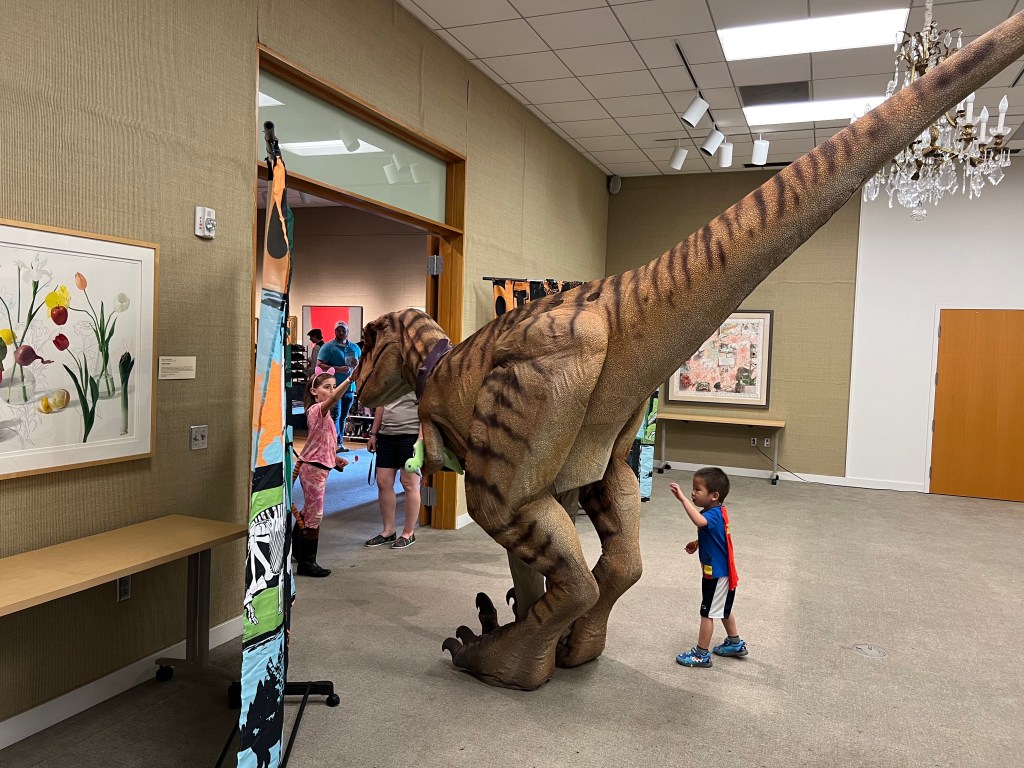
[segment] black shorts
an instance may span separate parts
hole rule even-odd
[[[413,456],[414,446],[418,438],[418,434],[404,435],[395,435],[377,434],[376,439],[376,468],[384,468],[403,469],[406,461]]]
[[[729,590],[729,577],[722,577],[718,578],[702,578],[702,601],[700,609],[700,615],[707,618],[718,619],[726,619],[730,617],[735,595],[735,590]]]

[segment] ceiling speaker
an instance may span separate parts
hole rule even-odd
[[[607,185],[608,192],[613,195],[617,194],[621,190],[622,182],[621,178],[617,175],[608,176]]]

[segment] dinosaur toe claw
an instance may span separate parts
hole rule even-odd
[[[513,606],[516,596],[516,591],[514,586],[507,591],[505,598],[508,605]]]
[[[464,625],[461,626],[456,629],[456,637],[464,644],[468,644],[478,639],[477,635],[468,627]]]
[[[486,593],[480,592],[476,595],[475,604],[479,611],[488,613],[495,612],[495,608],[492,601]]]
[[[447,651],[451,653],[453,661],[454,662],[456,655],[463,647],[462,643],[456,638],[449,637],[442,643],[442,652]]]

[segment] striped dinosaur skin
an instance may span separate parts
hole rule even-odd
[[[644,266],[529,303],[490,322],[444,357],[431,374],[419,405],[426,449],[425,474],[440,469],[445,444],[463,461],[469,515],[511,555],[546,578],[547,589],[535,602],[516,581],[516,622],[499,627],[487,596],[478,596],[483,635],[462,627],[445,644],[456,664],[489,684],[531,690],[548,681],[557,665],[574,666],[596,658],[604,649],[608,616],[614,603],[641,576],[638,481],[624,461],[649,397],[740,304],[753,289],[834,214],[868,178],[938,116],[1024,54],[1024,13],[1019,13],[785,169],[686,240]],[[419,366],[444,332],[426,314],[412,309],[382,316],[364,329],[364,354],[356,374],[360,401],[373,408],[413,388]],[[602,542],[602,554],[591,573],[583,556],[573,522],[556,498],[575,489]]]

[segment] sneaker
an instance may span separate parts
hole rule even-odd
[[[398,534],[393,533],[388,536],[386,536],[379,534],[370,539],[365,542],[365,547],[374,547],[391,542],[395,542]]]
[[[727,641],[714,647],[712,652],[717,655],[727,657],[740,657],[748,655],[748,650],[745,641],[741,639],[736,644],[731,644]]]
[[[701,652],[695,647],[688,652],[681,654],[676,657],[676,661],[681,665],[691,667],[712,667],[712,661],[710,652]]]
[[[345,453],[350,452],[351,449],[348,448],[344,446],[339,446],[337,450],[338,453]]]
[[[416,541],[414,533],[407,538],[403,536],[397,538],[397,540],[392,544],[391,548],[396,549],[405,548],[410,546]]]

